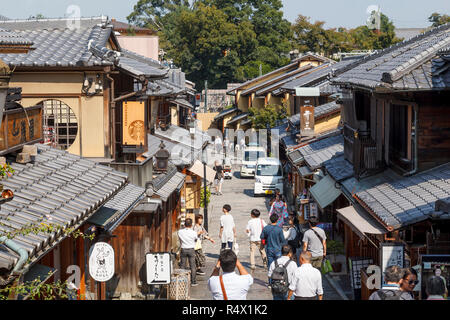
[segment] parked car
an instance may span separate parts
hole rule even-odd
[[[244,149],[244,151],[242,154],[242,163],[240,171],[241,177],[253,177],[255,173],[256,163],[259,158],[262,158],[267,156],[267,154],[265,148],[257,146],[249,146]]]

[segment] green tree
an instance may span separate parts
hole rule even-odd
[[[434,12],[436,13],[432,13],[428,19],[428,21],[432,23],[432,27],[436,27],[447,23],[450,22],[450,16],[446,14],[441,15],[441,14]]]
[[[310,22],[310,18],[300,15],[292,27],[294,34],[294,46],[301,52],[305,52],[310,51],[320,53],[329,56],[334,53],[355,50],[364,50],[381,49],[386,48],[400,41],[395,35],[395,28],[393,24],[386,15],[381,14],[381,30],[377,32],[371,30],[366,26],[360,26],[356,28],[348,30],[344,28],[332,29],[325,29],[323,21]]]
[[[287,108],[286,104],[280,105],[272,104],[268,104],[261,108],[249,108],[250,119],[252,120],[252,128],[257,129],[266,129],[268,125],[271,128],[275,127],[278,121],[287,118]]]

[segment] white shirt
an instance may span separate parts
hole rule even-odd
[[[287,242],[288,241],[295,240],[297,233],[295,228],[293,227],[286,230],[283,227],[283,234]]]
[[[221,239],[222,243],[231,242],[235,241],[234,240],[234,233],[233,229],[235,226],[234,220],[232,216],[233,215],[228,214],[226,215],[222,215],[220,219],[220,226],[223,227],[222,235]]]
[[[197,234],[192,228],[185,228],[178,231],[178,235],[181,243],[181,248],[184,249],[194,249],[197,239],[198,239]]]
[[[296,297],[314,297],[318,295],[323,295],[322,279],[321,272],[308,263],[309,264],[303,264],[298,268],[296,269],[292,283],[290,282],[289,289],[293,291]]]
[[[289,259],[293,262],[290,262],[286,268],[288,273],[288,280],[289,284],[291,284],[294,278],[295,271],[297,270],[297,264],[287,256],[283,256],[277,259],[277,261],[279,266],[283,266]],[[269,268],[268,275],[269,279],[275,269],[275,262],[272,262]]]
[[[250,287],[253,283],[253,279],[251,275],[239,275],[234,272],[229,273],[223,273],[223,281],[225,290],[228,300],[246,300],[248,291]],[[219,276],[212,276],[208,281],[208,287],[212,294],[214,300],[224,300],[223,294],[221,288]]]
[[[250,241],[261,241],[260,236],[262,232],[262,229],[267,225],[265,221],[263,219],[257,218],[251,218],[253,219],[249,220],[246,228],[249,232]]]

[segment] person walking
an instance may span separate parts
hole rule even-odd
[[[413,294],[415,286],[417,285],[419,281],[417,279],[417,272],[415,269],[411,268],[405,268],[403,271],[403,276],[400,282],[400,290],[404,292],[409,293],[414,300],[414,294]]]
[[[297,268],[297,264],[292,260],[294,256],[292,248],[288,245],[284,245],[282,248],[282,256],[272,262],[269,268],[268,276],[271,280],[271,285],[273,300],[286,300],[288,295],[289,287],[293,281],[295,272]]]
[[[293,294],[295,296],[294,300],[323,300],[323,295],[322,276],[320,271],[313,267],[311,263],[312,259],[311,252],[303,251],[300,255],[300,267],[298,267],[294,273],[293,279],[289,287],[289,291],[288,295],[287,300],[291,300]]]
[[[281,249],[283,245],[287,244],[283,234],[282,228],[277,225],[278,217],[276,214],[270,215],[270,220],[271,224],[264,227],[259,239],[266,241],[265,247],[267,258],[267,268],[269,268],[272,262],[280,257],[281,257]],[[270,278],[269,281],[270,284]]]
[[[212,295],[214,300],[246,300],[248,291],[253,283],[253,278],[242,265],[235,254],[232,250],[226,249],[221,252],[218,261],[208,282],[208,287]],[[235,273],[235,268],[239,270],[239,275]],[[223,272],[223,275],[220,275],[220,268]]]
[[[217,160],[216,159],[214,168],[213,168],[216,173],[214,182],[215,182],[216,195],[223,195],[221,191],[222,191],[222,185],[224,181],[224,174],[223,167],[219,160]]]
[[[311,252],[312,258],[311,262],[312,266],[316,268],[320,271],[324,257],[326,257],[326,234],[324,230],[318,227],[317,228],[318,220],[316,217],[311,217],[309,220],[310,229],[305,232],[303,238],[303,251]]]
[[[197,286],[196,277],[196,272],[197,270],[195,260],[195,248],[196,242],[198,238],[198,233],[192,229],[192,223],[193,225],[192,219],[188,218],[185,221],[185,228],[178,231],[178,235],[181,245],[181,252],[180,256],[181,260],[181,269],[187,269],[187,263],[189,260],[189,265],[191,272],[191,286]]]
[[[234,219],[230,213],[231,209],[231,205],[225,204],[222,210],[223,214],[220,218],[220,229],[219,236],[221,239],[221,250],[225,249],[228,244],[228,249],[232,249],[234,240],[236,237],[236,229]]]
[[[250,245],[250,260],[251,270],[256,270],[255,259],[255,255],[257,250],[259,250],[264,265],[267,265],[267,257],[260,237],[263,229],[267,225],[265,221],[260,218],[260,211],[254,208],[251,212],[251,218],[247,224],[246,231],[249,237]]]
[[[388,267],[384,273],[384,283],[381,289],[373,293],[369,298],[369,300],[414,300],[410,293],[400,290],[400,283],[403,277],[404,270],[396,265]]]
[[[195,225],[193,229],[198,235],[198,237],[195,248],[195,252],[196,272],[199,275],[205,275],[205,272],[201,269],[205,267],[205,262],[206,258],[202,250],[202,244],[204,239],[206,239],[212,242],[212,244],[216,242],[210,237],[209,236],[203,225],[203,215],[199,214],[195,216]]]
[[[427,300],[447,300],[443,297],[446,293],[446,287],[445,283],[440,276],[439,276],[434,275],[429,278],[428,279],[426,283],[426,290],[427,296],[428,294]]]
[[[269,212],[269,216],[273,215],[271,214],[276,214],[278,218],[277,223],[278,226],[281,227],[284,225],[285,220],[287,220],[288,216],[287,206],[285,202],[284,202],[281,194],[277,194],[279,195],[276,195],[275,200],[273,203]]]

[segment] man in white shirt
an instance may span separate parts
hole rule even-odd
[[[192,229],[192,223],[193,225],[192,219],[189,218],[185,220],[185,228],[178,231],[178,235],[181,245],[181,255],[180,253],[181,261],[181,269],[187,269],[187,262],[189,259],[189,265],[191,272],[191,286],[197,286],[196,277],[195,249],[195,245],[198,238],[198,234]]]
[[[322,300],[323,296],[322,277],[321,273],[318,269],[314,268],[311,264],[311,259],[312,257],[310,252],[304,251],[300,254],[300,262],[301,266],[295,271],[293,280],[289,287],[289,291],[287,300],[290,300],[293,293],[295,296],[295,300],[318,300],[316,299]]]
[[[269,268],[268,277],[271,278],[274,271],[278,264],[278,267],[285,266],[287,272],[288,284],[286,285],[290,286],[294,279],[294,274],[297,269],[297,264],[292,259],[293,255],[293,251],[290,245],[284,245],[282,248],[282,256],[275,261],[272,262]],[[274,292],[273,279],[272,281],[272,292],[274,300],[286,300],[288,295],[288,290],[284,293],[280,293]]]
[[[245,269],[239,261],[235,253],[231,249],[226,249],[221,251],[219,259],[213,272],[208,282],[208,287],[212,294],[214,300],[246,300],[248,291],[253,283],[253,278]],[[235,273],[235,268],[237,268],[240,275]],[[221,268],[223,271],[223,275],[219,276]]]
[[[263,261],[263,265],[266,266],[267,264],[267,259],[264,247],[261,242],[260,236],[263,228],[267,225],[264,220],[260,218],[260,211],[254,208],[251,212],[251,218],[248,222],[246,229],[247,234],[249,235],[250,245],[250,259],[251,269],[254,270],[256,269],[255,260],[255,256],[256,250],[259,250],[261,257]]]

